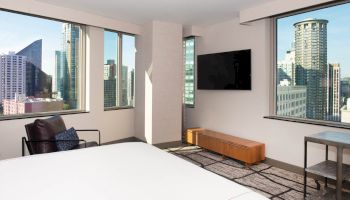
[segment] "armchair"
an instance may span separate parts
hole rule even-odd
[[[62,118],[58,115],[45,119],[37,119],[32,123],[25,125],[25,129],[27,134],[28,140],[26,137],[22,137],[22,156],[26,155],[25,154],[25,148],[26,146],[30,155],[37,154],[54,152],[58,151],[56,144],[58,142],[72,142],[72,141],[78,144],[71,149],[77,149],[95,146],[99,146],[101,140],[100,131],[96,129],[79,129],[74,131],[79,132],[96,132],[98,135],[98,143],[94,141],[88,142],[82,139],[78,139],[70,140],[71,139],[59,140],[55,139],[55,135],[56,135],[67,130],[64,122]]]

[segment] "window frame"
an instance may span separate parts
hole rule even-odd
[[[292,16],[309,12],[327,8],[341,5],[350,3],[350,0],[343,0],[339,2],[330,2],[293,11],[277,15],[271,17],[270,26],[271,34],[270,34],[272,54],[270,57],[270,62],[272,65],[272,70],[269,71],[273,76],[270,82],[270,89],[272,86],[272,90],[270,90],[269,111],[269,115],[262,118],[284,121],[323,126],[330,127],[346,129],[350,129],[350,123],[342,122],[338,122],[322,120],[317,120],[305,118],[301,118],[290,116],[283,116],[277,115],[277,60],[277,29],[278,29],[277,22],[278,19]]]
[[[184,80],[183,91],[183,104],[184,104],[186,108],[195,108],[195,106],[196,100],[195,102],[196,96],[196,78],[197,80],[196,73],[197,58],[196,49],[196,36],[189,36],[183,38],[183,43],[185,43],[187,39],[192,39],[194,40],[193,51],[194,49],[193,68],[194,78],[193,81],[193,104],[189,104],[185,103],[185,85],[186,77],[185,56],[185,52],[184,53],[183,65],[184,77],[183,82]],[[184,51],[187,50],[184,48],[183,47]]]
[[[117,74],[118,80],[116,80],[116,89],[117,87],[116,96],[116,100],[120,105],[121,98],[120,98],[122,90],[120,89],[122,84],[122,79],[119,78],[119,74],[122,74],[122,63],[123,59],[122,58],[123,54],[122,52],[123,44],[122,39],[123,41],[123,35],[126,35],[131,36],[135,38],[135,49],[136,47],[136,36],[135,34],[127,33],[110,29],[104,28],[104,32],[106,31],[116,33],[118,36],[118,43],[119,45],[117,47],[118,55],[117,70],[118,76]],[[118,106],[108,107],[104,107],[104,105],[103,103],[104,111],[124,110],[125,109],[134,109],[135,107],[136,101],[134,101],[134,105],[130,106]],[[136,79],[134,78],[134,89],[133,87],[134,94],[134,98],[135,96],[135,85]],[[135,72],[134,75],[135,78],[136,76],[136,74]],[[136,52],[135,54],[135,60],[136,58]],[[136,67],[135,65],[135,71],[136,73]]]
[[[85,24],[75,22],[41,15],[29,13],[13,10],[2,8],[0,8],[0,11],[3,11],[11,13],[16,14],[48,20],[54,21],[56,22],[67,23],[79,26],[81,28],[82,34],[80,48],[80,54],[79,59],[80,67],[76,69],[78,69],[79,77],[79,81],[76,83],[80,85],[78,88],[79,92],[78,97],[79,97],[78,102],[79,108],[75,109],[55,111],[43,112],[28,113],[15,115],[0,115],[0,121],[12,120],[17,119],[25,119],[30,118],[45,117],[57,115],[63,115],[80,114],[89,113],[86,102],[87,100],[86,92],[87,88],[86,89],[87,84],[86,61],[86,50],[87,44],[86,46],[87,25]],[[52,83],[54,80],[52,78]]]

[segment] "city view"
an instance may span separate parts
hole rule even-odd
[[[134,105],[135,62],[135,38],[136,37],[120,33],[108,31],[104,31],[104,108],[123,107],[133,107]],[[121,51],[123,56],[119,59],[119,51]],[[120,43],[122,43],[121,48],[120,47]]]
[[[0,22],[3,28],[1,32],[2,41],[0,43],[0,73],[1,77],[0,88],[0,100],[1,104],[0,109],[1,115],[16,115],[28,113],[45,112],[78,109],[80,101],[79,97],[79,71],[81,55],[81,44],[82,32],[81,27],[77,25],[44,19],[1,11],[0,16],[1,19],[7,19]]]
[[[5,116],[56,111],[82,109],[80,96],[83,83],[80,74],[82,59],[83,45],[83,33],[81,25],[56,21],[18,14],[4,11],[0,11],[0,18],[5,20],[1,20],[0,24],[3,28],[0,32],[0,72],[1,79],[0,86],[0,114]],[[115,49],[105,48],[105,58],[113,54],[110,58],[106,59],[103,67],[104,71],[104,95],[105,107],[124,106],[134,106],[134,98],[135,48],[135,37],[122,34],[122,42],[124,42],[122,50],[121,64],[118,61],[117,46],[111,46]],[[120,45],[115,40],[113,45]],[[108,43],[108,38],[105,38],[105,44]],[[116,76],[120,73],[120,79]]]
[[[350,12],[350,3],[277,19],[277,66],[276,83],[277,85],[276,106],[277,115],[338,122],[350,122],[350,60],[349,56],[350,48],[350,17],[346,15]]]

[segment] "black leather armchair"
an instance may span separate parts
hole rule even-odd
[[[90,142],[86,142],[86,141],[82,139],[76,140],[56,140],[55,135],[64,131],[66,131],[66,127],[64,122],[62,118],[58,115],[45,119],[36,119],[33,123],[27,124],[25,126],[26,131],[28,139],[22,136],[22,156],[26,155],[25,154],[25,148],[26,146],[30,155],[37,154],[54,152],[58,151],[56,144],[56,142],[65,141],[76,141],[80,143],[72,149],[77,149],[95,146],[99,146],[101,139],[100,131],[96,129],[79,129],[75,132],[96,132],[98,135],[98,143],[94,141]]]

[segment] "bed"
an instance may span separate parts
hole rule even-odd
[[[245,187],[219,176],[182,159],[161,150],[151,145],[139,142],[131,142],[84,149],[23,157],[0,161],[0,199],[53,200],[87,199],[92,200],[184,200],[262,200],[267,198]]]

